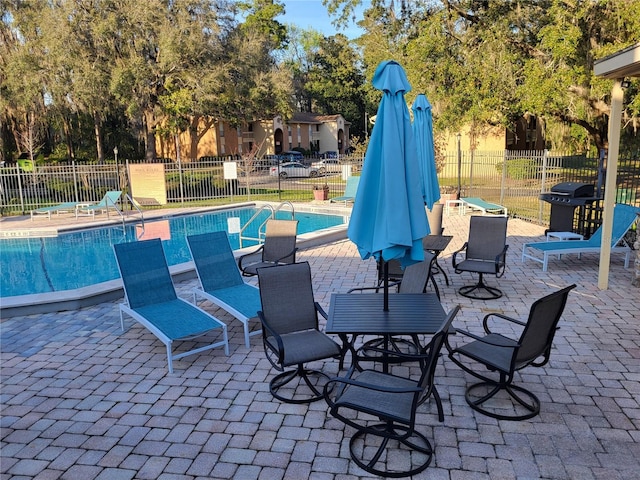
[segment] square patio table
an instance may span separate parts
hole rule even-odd
[[[342,356],[349,350],[352,355],[352,361],[357,365],[359,357],[354,346],[356,339],[359,335],[376,335],[384,337],[389,337],[395,335],[408,335],[415,339],[420,334],[432,335],[436,332],[446,318],[446,314],[436,294],[432,293],[412,294],[404,294],[390,293],[388,298],[389,302],[388,312],[383,310],[383,294],[339,294],[334,293],[331,297],[325,332],[331,334],[338,334],[343,343]],[[348,335],[353,335],[350,341]]]

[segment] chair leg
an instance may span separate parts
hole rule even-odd
[[[330,377],[322,372],[314,370],[305,369],[303,365],[299,365],[296,369],[283,372],[275,376],[270,382],[270,393],[277,399],[285,403],[302,404],[318,401],[324,398],[322,391],[324,382],[321,384],[322,381],[328,381]],[[302,379],[311,393],[298,394],[297,390],[302,385],[291,385],[292,395],[288,397],[280,394],[279,390],[289,384],[296,379],[298,380]],[[315,385],[310,377],[316,378]],[[296,398],[297,395],[302,395],[303,398]]]
[[[461,287],[458,291],[459,294],[468,298],[484,300],[496,299],[502,297],[502,291],[494,287],[489,286],[485,284],[483,278],[483,274],[479,272],[479,279],[477,285],[465,286]],[[486,295],[482,295],[482,291],[486,291]],[[477,292],[476,295],[472,292]]]
[[[433,457],[433,449],[428,439],[421,433],[407,427],[389,422],[370,426],[355,433],[349,443],[351,457],[358,466],[369,473],[384,477],[398,478],[412,476],[425,470],[429,465]],[[411,467],[407,470],[400,471],[385,469],[375,467],[379,462],[386,463],[392,458],[394,462],[403,454],[407,456],[407,462]],[[380,444],[370,459],[365,459],[375,446],[375,441],[368,436],[378,437]],[[390,441],[394,448],[390,451]]]
[[[472,385],[467,388],[465,395],[465,399],[471,408],[481,413],[490,417],[502,420],[525,420],[533,417],[539,414],[540,408],[540,402],[536,395],[529,391],[521,387],[504,383],[485,382],[481,382]],[[513,411],[518,410],[518,405],[525,408],[526,413],[510,415],[503,414],[485,408],[484,403],[493,398],[502,391],[506,392],[513,401],[512,403]],[[490,391],[482,396],[476,393],[482,389]]]

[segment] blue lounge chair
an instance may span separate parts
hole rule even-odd
[[[476,197],[468,197],[459,199],[463,202],[463,213],[467,208],[473,210],[477,210],[481,211],[483,215],[486,215],[487,213],[507,216],[507,208],[503,206],[496,204],[487,202],[480,198]]]
[[[108,191],[104,196],[100,202],[92,204],[82,203],[76,205],[76,218],[79,216],[89,216],[94,217],[96,212],[106,212],[108,217],[110,210],[120,211],[120,210],[117,204],[121,195],[121,191]]]
[[[560,259],[562,254],[575,253],[580,257],[582,253],[600,253],[602,238],[602,225],[593,234],[588,240],[573,240],[527,243],[523,245],[522,263],[528,258],[543,264],[543,272],[547,272],[549,257],[556,254]],[[625,204],[616,204],[614,208],[613,227],[611,241],[611,253],[625,253],[624,267],[628,269],[631,252],[630,246],[625,242],[624,237],[633,224],[637,215],[640,215],[640,209]]]
[[[345,206],[349,202],[354,202],[360,180],[360,176],[349,176],[346,182],[345,191],[343,196],[335,197],[330,199],[330,203],[345,201]]]
[[[210,233],[188,236],[187,241],[200,283],[200,288],[194,288],[194,301],[197,305],[198,298],[208,300],[228,312],[243,323],[246,348],[250,348],[250,336],[261,334],[261,329],[249,333],[249,319],[255,319],[259,322],[257,313],[261,308],[259,288],[244,282],[235,260],[227,235],[226,231],[217,231]]]
[[[31,219],[32,221],[35,215],[47,215],[49,220],[51,219],[51,214],[54,213],[58,214],[63,213],[68,213],[75,212],[78,202],[65,202],[60,204],[51,206],[38,208],[31,211]]]
[[[118,244],[114,245],[115,254],[125,290],[126,303],[120,305],[121,328],[124,332],[124,314],[129,315],[144,326],[166,345],[169,372],[173,373],[173,360],[221,346],[224,346],[225,354],[229,355],[227,328],[224,323],[190,303],[177,297],[160,239],[144,241]],[[223,339],[179,354],[172,354],[172,346],[175,341],[192,340],[216,330],[222,330]]]

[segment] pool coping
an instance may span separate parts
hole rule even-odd
[[[105,302],[114,301],[125,298],[121,279],[116,279],[77,289],[0,298],[0,319],[64,311],[75,310]],[[315,232],[297,235],[297,245],[299,249],[311,248],[323,244],[345,239],[348,222],[339,226],[323,229]],[[158,211],[155,215],[151,214],[144,220],[150,220],[172,216],[178,216],[251,206],[274,205],[273,202],[252,201],[213,207],[194,207],[177,211],[167,210]],[[45,229],[39,227],[14,229],[19,232],[45,232],[48,236],[55,232],[68,232],[117,224],[122,220],[105,220],[107,221],[55,226]],[[294,204],[302,208],[294,211],[350,216],[352,209],[322,204]],[[190,261],[168,267],[175,282],[196,278],[194,263]],[[254,250],[254,246],[233,251],[236,257]],[[4,236],[38,236],[24,233],[17,235],[5,235],[13,230],[3,230]],[[139,222],[139,218],[131,218],[124,221],[128,223]]]

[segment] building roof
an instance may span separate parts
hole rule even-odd
[[[318,114],[307,112],[295,112],[292,117],[287,123],[298,123],[319,124],[333,122],[337,121],[342,116],[339,114],[330,115]],[[350,124],[350,123],[345,120],[345,124]]]

